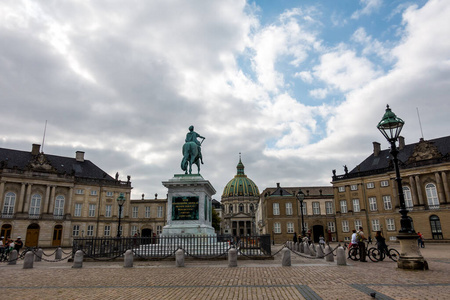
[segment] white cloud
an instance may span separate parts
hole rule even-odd
[[[375,70],[375,67],[372,62],[365,58],[357,56],[354,51],[348,50],[342,47],[340,47],[334,51],[324,54],[320,58],[320,64],[313,68],[313,72],[314,76],[335,88],[344,92],[359,88],[360,87],[377,77],[381,75],[380,71]]]
[[[382,0],[360,0],[360,2],[363,7],[361,10],[358,10],[353,13],[351,17],[353,19],[359,19],[361,16],[368,15],[372,14],[375,10],[376,11],[380,8],[382,4]]]
[[[326,98],[327,94],[328,94],[328,90],[326,89],[314,89],[309,91],[309,95],[313,97],[314,98],[318,99],[322,99]]]
[[[382,42],[379,41],[366,33],[365,29],[361,27],[354,32],[351,39],[363,45],[362,55],[372,55],[370,54],[376,55],[380,57],[386,61],[392,61],[393,58],[389,48],[385,47]]]
[[[311,73],[312,72],[306,71],[302,71],[294,74],[294,77],[298,77],[299,78],[306,83],[312,83],[313,81],[313,77]]]
[[[229,1],[178,1],[142,2],[138,1],[84,2],[3,1],[0,5],[3,17],[0,23],[0,100],[2,107],[0,146],[30,151],[31,143],[41,142],[44,121],[48,119],[46,153],[73,156],[76,150],[85,150],[86,157],[111,174],[132,175],[134,195],[167,193],[161,183],[180,171],[181,149],[188,126],[192,124],[206,139],[203,145],[205,164],[201,174],[217,188],[219,199],[221,189],[236,172],[238,153],[242,151],[247,173],[262,189],[277,182],[284,184],[328,184],[332,169],[345,165],[353,166],[371,152],[371,141],[383,139],[375,128],[388,102],[397,114],[407,122],[403,132],[408,142],[418,141],[419,133],[415,108],[420,107],[425,138],[447,135],[450,85],[448,26],[449,7],[445,1],[429,1],[423,8],[411,7],[404,12],[403,37],[393,50],[384,40],[377,40],[363,29],[354,30],[353,40],[363,45],[362,55],[358,55],[339,35],[323,42],[322,13],[316,9],[287,9],[276,23],[260,24],[257,6],[247,6],[245,0]],[[306,105],[304,99],[296,97],[288,78],[292,74],[308,85],[321,81],[319,86],[306,87],[312,97],[323,97],[328,92],[338,96],[317,106]],[[371,54],[393,57],[397,63],[383,75],[369,59]],[[84,71],[96,81],[92,83],[83,76]],[[78,70],[70,61],[78,62]]]

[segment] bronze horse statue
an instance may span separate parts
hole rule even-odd
[[[199,145],[198,145],[194,142],[186,142],[183,146],[182,151],[183,154],[183,158],[181,164],[181,169],[186,172],[184,173],[187,174],[192,174],[192,165],[196,163],[198,170],[198,174],[200,174],[200,162],[199,160],[200,156]]]

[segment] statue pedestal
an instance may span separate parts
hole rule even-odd
[[[176,236],[180,237],[185,236],[216,236],[215,231],[212,226],[212,197],[216,192],[210,182],[206,180],[199,174],[176,174],[173,178],[161,183],[168,189],[167,225],[163,227],[161,236]]]

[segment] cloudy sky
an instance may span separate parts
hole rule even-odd
[[[167,194],[161,182],[180,173],[181,149],[189,126],[194,125],[197,132],[206,137],[202,149],[205,163],[200,173],[217,189],[216,199],[220,199],[224,186],[235,175],[240,151],[246,174],[263,190],[279,182],[284,186],[330,185],[332,168],[342,175],[344,164],[352,169],[372,152],[372,141],[380,141],[384,150],[388,145],[376,128],[388,104],[406,123],[402,133],[408,143],[417,142],[422,135],[418,117],[419,110],[425,140],[449,135],[450,55],[450,4],[448,0],[412,1],[370,0],[350,1],[284,0],[246,1],[242,0],[80,1],[38,1],[2,0],[0,4],[0,147],[31,151],[31,143],[42,143],[45,121],[48,120],[44,153],[73,157],[76,150],[85,151],[85,157],[113,176],[118,171],[122,180],[131,175],[134,198]]]

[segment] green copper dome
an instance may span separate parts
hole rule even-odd
[[[237,175],[231,180],[228,183],[225,187],[223,192],[222,197],[251,196],[259,196],[259,192],[258,188],[254,182],[245,175],[244,170],[244,166],[240,158],[237,167]]]

